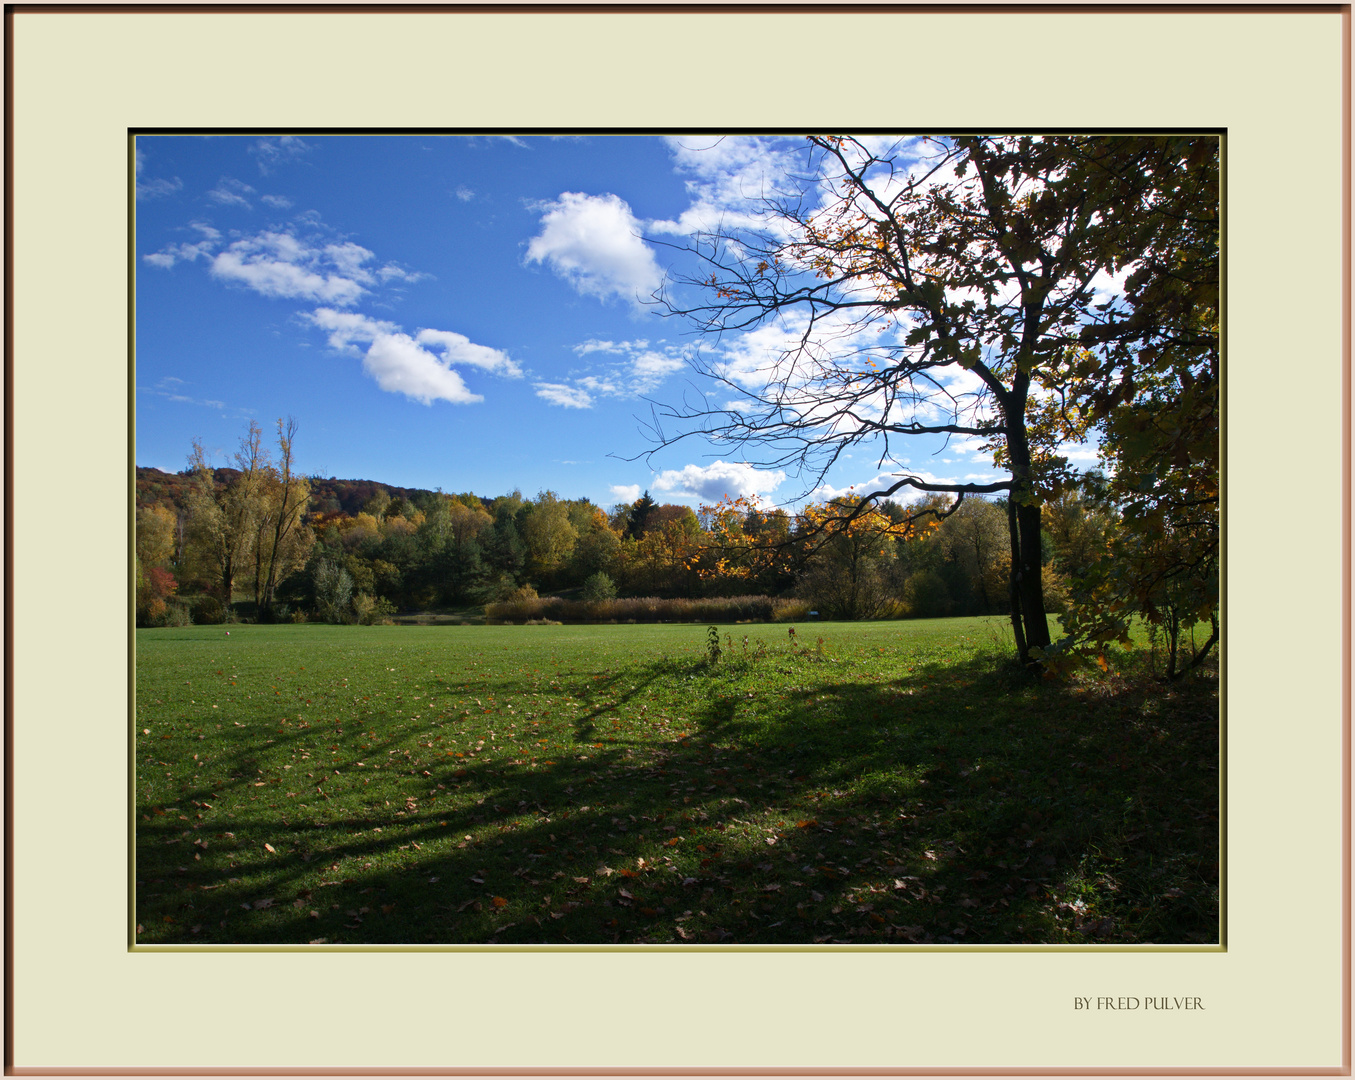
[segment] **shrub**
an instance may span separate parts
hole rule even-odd
[[[617,594],[616,585],[606,573],[600,571],[590,576],[583,584],[583,600],[590,602],[605,601],[615,599]]]
[[[383,597],[374,597],[366,593],[360,593],[352,600],[352,608],[355,619],[360,625],[388,625],[395,610],[394,604]]]
[[[168,608],[167,604],[163,599],[153,598],[146,603],[140,613],[139,625],[153,627],[162,625]]]
[[[219,598],[209,595],[202,595],[188,598],[191,608],[192,616],[194,623],[210,625],[222,623],[225,619],[225,608]]]
[[[171,627],[184,627],[191,626],[193,621],[190,608],[186,604],[172,600],[168,604],[163,625]]]
[[[324,559],[315,566],[313,578],[318,615],[327,622],[336,623],[343,621],[349,609],[353,590],[353,577],[333,560]]]
[[[917,618],[941,617],[950,613],[952,601],[944,579],[935,570],[924,570],[909,576],[904,587],[904,603],[910,616]]]

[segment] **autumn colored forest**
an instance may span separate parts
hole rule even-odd
[[[607,508],[545,490],[530,498],[517,491],[495,496],[405,488],[373,481],[298,476],[290,473],[291,438],[283,428],[279,448],[268,448],[257,425],[249,425],[233,468],[190,467],[179,473],[136,469],[137,625],[146,627],[246,621],[378,624],[402,615],[448,613],[468,621],[528,621],[562,614],[566,621],[802,620],[813,610],[822,618],[848,620],[1005,614],[1010,564],[1005,503],[996,499],[971,499],[943,520],[922,512],[948,507],[943,495],[904,504],[887,499],[839,529],[826,526],[856,505],[849,498],[808,506],[795,515],[740,498],[698,508],[655,502],[649,495]],[[1098,494],[1094,479],[1044,506],[1044,594],[1051,613],[1066,612],[1073,583],[1086,579],[1116,532],[1116,510]],[[696,608],[681,601],[712,601]]]

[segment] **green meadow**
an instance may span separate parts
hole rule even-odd
[[[865,623],[722,625],[714,643],[706,626],[207,626],[138,630],[134,743],[135,939],[140,944],[1099,944],[1199,944],[1219,941],[1219,704],[1216,672],[1206,670],[1168,686],[1153,678],[1148,643],[1108,656],[1104,672],[1040,682],[1012,668],[1007,622],[1002,617]]]

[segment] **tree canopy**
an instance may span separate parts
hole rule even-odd
[[[856,498],[835,523],[842,525],[902,489],[954,496],[945,508],[921,511],[943,517],[975,494],[1002,494],[1008,514],[1009,600],[1018,656],[1039,661],[1051,651],[1042,586],[1041,505],[1078,480],[1062,447],[1098,437],[1114,473],[1112,497],[1150,492],[1140,512],[1149,529],[1176,499],[1195,508],[1217,495],[1217,376],[1218,138],[976,136],[924,139],[883,149],[875,141],[811,136],[796,190],[767,198],[758,226],[706,232],[689,250],[702,267],[660,297],[666,313],[688,320],[707,342],[692,355],[696,373],[728,391],[724,405],[704,397],[655,410],[654,436],[661,448],[695,433],[737,448],[751,464],[794,471],[812,491],[846,451],[867,448],[891,478]],[[917,435],[980,439],[1008,477],[990,482],[938,482],[903,466],[899,443]],[[1188,553],[1184,564],[1207,572],[1210,560]],[[781,344],[749,352],[758,333]],[[1165,403],[1172,417],[1164,426],[1153,421]]]

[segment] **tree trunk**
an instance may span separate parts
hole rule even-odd
[[[1010,616],[1014,635],[1017,657],[1023,663],[1027,662],[1027,649],[1022,617],[1021,593],[1018,587],[1018,569],[1021,564],[1017,510],[1015,500],[1009,497],[1007,501],[1007,510],[1010,544],[1009,591]]]
[[[1039,666],[1027,655],[1031,648],[1046,648],[1051,644],[1042,587],[1041,506],[1031,498],[1032,463],[1024,415],[1030,377],[1019,371],[1013,378],[1013,389],[1001,402],[1005,419],[1007,450],[1014,484],[1008,501],[1008,520],[1012,552],[1010,589],[1013,600],[1012,617],[1014,628],[1019,624],[1016,640],[1019,658],[1027,666]]]
[[[1021,595],[1021,604],[1027,649],[1032,647],[1047,648],[1051,642],[1044,603],[1042,583],[1041,508],[1039,504],[1032,505],[1022,504],[1016,510],[1020,539],[1021,564],[1016,584]]]

